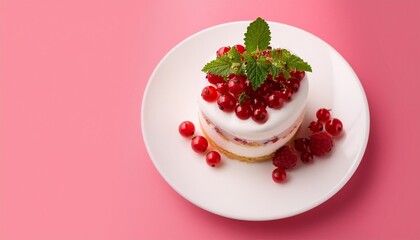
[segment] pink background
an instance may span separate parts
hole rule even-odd
[[[97,0],[78,1],[62,0],[0,0],[0,240],[28,239],[234,239],[420,239],[420,195],[418,135],[420,131],[418,108],[420,83],[415,72],[419,69],[420,43],[420,6],[417,1],[369,1],[365,0],[349,1],[223,1],[137,1]],[[246,222],[224,218],[205,211],[188,202],[175,192],[161,177],[150,160],[143,143],[140,126],[140,108],[145,87],[152,72],[162,57],[179,42],[194,33],[211,26],[232,21],[256,19],[257,15],[271,21],[294,25],[320,37],[337,49],[353,67],[364,86],[370,106],[371,120],[370,140],[363,161],[353,177],[341,191],[321,206],[298,216],[275,221],[261,222]]]

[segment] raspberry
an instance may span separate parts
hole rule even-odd
[[[329,153],[331,151],[334,144],[332,139],[330,135],[323,131],[322,132],[318,132],[313,134],[310,138],[309,143],[309,148],[313,155],[320,157],[325,155]]]
[[[284,145],[286,146],[284,146],[277,150],[273,159],[273,164],[277,167],[279,167],[285,169],[290,169],[296,166],[297,162],[297,156],[296,154],[290,146]]]

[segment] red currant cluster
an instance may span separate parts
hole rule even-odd
[[[286,79],[282,73],[274,79],[270,73],[264,83],[254,91],[251,83],[245,75],[239,75],[231,74],[226,78],[216,75],[208,73],[206,77],[211,85],[204,87],[201,94],[202,98],[208,102],[216,102],[221,110],[225,112],[234,112],[239,119],[245,120],[251,118],[258,123],[265,123],[268,119],[267,107],[275,109],[281,109],[285,103],[291,100],[293,94],[299,90],[300,84],[305,75],[305,71],[292,71],[290,78]],[[231,47],[222,47],[217,52],[217,56],[221,56],[227,53]],[[243,53],[246,49],[241,45],[234,45],[239,53]]]
[[[198,136],[194,136],[195,131],[195,127],[193,123],[189,121],[185,121],[180,124],[178,129],[180,134],[184,137],[192,137],[191,142],[191,146],[194,151],[198,153],[205,153],[208,148],[208,142],[206,138],[202,136],[196,135]],[[209,166],[214,167],[220,165],[221,161],[221,155],[216,151],[209,151],[206,155],[206,161]]]
[[[290,146],[286,145],[277,150],[273,159],[273,163],[276,167],[272,173],[273,180],[278,183],[286,181],[286,171],[284,171],[295,167],[297,163],[298,157],[295,151],[299,152],[301,161],[306,164],[313,162],[314,156],[321,157],[325,156],[330,153],[334,145],[333,138],[341,135],[343,131],[343,123],[337,118],[330,119],[331,117],[330,110],[321,107],[316,113],[317,121],[310,122],[309,127],[311,134],[309,137],[298,138],[294,140],[294,149]],[[326,131],[324,131],[324,125]]]

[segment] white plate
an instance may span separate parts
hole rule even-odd
[[[345,185],[357,168],[363,156],[368,140],[370,119],[367,100],[362,86],[353,70],[340,54],[319,38],[300,29],[279,23],[269,22],[272,35],[272,46],[286,48],[297,54],[311,64],[314,73],[308,74],[310,86],[309,100],[304,125],[314,118],[317,108],[324,107],[332,109],[332,114],[342,120],[346,133],[335,144],[332,155],[324,159],[317,158],[313,164],[309,165],[300,164],[288,173],[288,181],[282,185],[272,182],[271,173],[274,168],[270,161],[256,164],[243,163],[223,156],[223,165],[219,168],[210,168],[205,162],[205,156],[193,152],[190,146],[190,140],[179,136],[178,125],[185,120],[193,121],[198,129],[198,117],[197,98],[201,92],[200,86],[205,79],[205,74],[200,71],[205,63],[214,56],[217,49],[222,46],[243,43],[243,35],[249,22],[234,22],[209,28],[193,35],[180,43],[165,56],[152,74],[144,94],[142,109],[142,131],[146,147],[154,164],[162,176],[178,193],[197,206],[216,214],[231,218],[245,220],[270,220],[288,217],[304,212],[317,206],[331,197]]]

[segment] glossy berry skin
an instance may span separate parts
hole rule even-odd
[[[226,93],[219,96],[217,100],[217,103],[219,107],[219,109],[225,112],[232,112],[234,109],[236,105],[236,100],[230,93]]]
[[[305,76],[305,72],[303,71],[297,71],[295,70],[291,72],[291,76],[299,80],[300,82]]]
[[[309,151],[308,150],[308,146],[309,140],[306,138],[298,138],[294,140],[294,146],[296,150],[296,151],[301,152]]]
[[[268,95],[267,100],[267,105],[272,108],[277,109],[279,109],[283,107],[285,101],[282,97],[282,95],[281,91],[274,91]]]
[[[228,87],[227,82],[219,82],[221,83],[217,83],[216,86],[217,89],[220,94],[224,94],[228,92]]]
[[[335,137],[339,136],[342,134],[343,130],[343,125],[341,121],[339,119],[335,118],[331,120],[330,120],[325,124],[325,128],[328,133]]]
[[[235,107],[235,112],[236,116],[240,119],[245,120],[251,117],[252,113],[252,110],[249,104],[244,102],[245,103],[239,104]]]
[[[219,57],[220,57],[228,52],[231,48],[229,47],[221,47],[216,53],[218,58]]]
[[[285,85],[289,88],[290,88],[292,93],[296,93],[299,89],[300,85],[300,83],[298,79],[291,77],[293,78],[290,78],[285,81]]]
[[[298,159],[296,154],[290,146],[286,145],[284,145],[276,151],[272,161],[273,163],[276,167],[280,167],[283,169],[290,169],[295,167],[297,163],[297,159]]]
[[[204,153],[206,151],[208,146],[208,142],[206,138],[202,136],[197,136],[193,137],[191,142],[191,146],[194,151],[198,153]]]
[[[256,122],[261,124],[265,123],[268,119],[268,115],[267,111],[265,107],[262,107],[254,109],[252,115],[252,119]]]
[[[281,168],[275,168],[272,173],[272,178],[274,182],[278,183],[282,183],[286,181],[287,177],[285,170]]]
[[[312,133],[321,132],[323,130],[323,126],[322,123],[321,123],[317,121],[311,121],[308,128],[309,128]]]
[[[238,44],[234,46],[239,53],[242,54],[245,52],[245,47],[242,45]]]
[[[216,101],[216,100],[218,96],[218,92],[216,88],[212,86],[207,86],[203,88],[201,95],[204,100],[208,102],[212,102]]]
[[[292,92],[290,88],[287,87],[285,88],[280,92],[282,93],[281,97],[286,101],[290,101],[292,96]]]
[[[303,152],[302,151],[300,158],[303,163],[308,164],[313,162],[313,154],[311,152],[307,151]]]
[[[256,97],[256,98],[251,99],[251,108],[254,110],[258,108],[264,108],[268,105],[267,104],[264,98],[260,97]]]
[[[194,135],[195,129],[195,127],[193,123],[189,121],[185,121],[180,124],[178,129],[180,134],[185,137],[189,137],[193,135]]]
[[[220,82],[224,82],[224,78],[220,76],[214,74],[208,73],[206,77],[209,82],[210,83],[215,85]]]
[[[323,108],[319,109],[316,113],[316,116],[318,120],[318,121],[323,122],[328,122],[326,121],[330,120],[331,114],[330,115],[330,110]]]
[[[211,151],[206,154],[206,161],[208,165],[212,167],[216,167],[220,165],[221,161],[221,155],[216,151]]]
[[[235,76],[228,80],[228,86],[229,92],[230,92],[235,95],[237,95],[241,93],[245,90],[245,77],[241,76]]]

